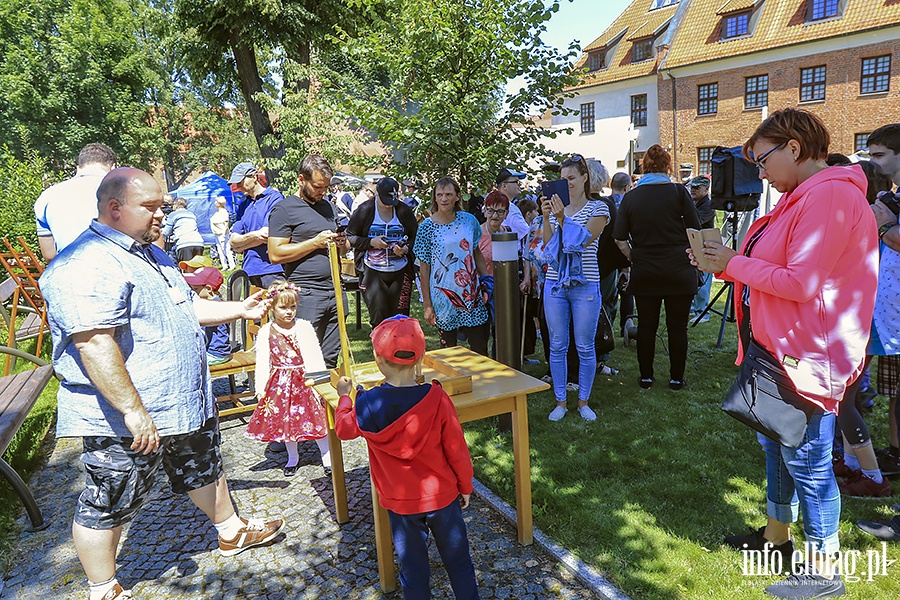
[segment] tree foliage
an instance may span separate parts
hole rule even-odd
[[[579,76],[569,66],[578,49],[574,43],[565,55],[541,42],[547,21],[558,8],[558,3],[546,8],[541,0],[349,0],[351,4],[368,13],[372,24],[362,36],[342,35],[344,56],[359,72],[390,81],[390,85],[373,85],[364,96],[344,85],[343,106],[373,135],[392,146],[400,171],[436,176],[454,174],[464,185],[490,183],[501,164],[523,165],[530,158],[547,154],[540,140],[552,133],[532,126],[530,116],[550,110],[564,113],[563,100],[570,95],[563,90],[577,83]],[[506,81],[524,77],[524,87],[519,93],[507,96],[505,89]],[[388,21],[376,18],[380,12],[392,16]]]
[[[14,244],[17,237],[22,236],[32,249],[36,251],[38,247],[33,208],[34,202],[49,181],[43,181],[48,169],[47,161],[34,150],[26,151],[23,159],[19,159],[6,147],[0,147],[0,221],[0,236],[10,239]],[[0,278],[5,278],[5,274],[0,273]]]

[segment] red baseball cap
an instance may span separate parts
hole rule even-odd
[[[188,284],[192,286],[204,286],[209,285],[214,290],[218,290],[224,282],[223,274],[215,267],[201,267],[190,273],[184,273],[183,275]]]
[[[426,347],[424,333],[417,319],[402,315],[398,315],[384,320],[372,331],[371,336],[375,353],[390,362],[403,365],[415,364],[424,354]]]

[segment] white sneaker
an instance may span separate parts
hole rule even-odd
[[[560,420],[567,414],[567,409],[563,406],[557,405],[549,415],[549,420],[555,422]]]
[[[566,390],[572,392],[578,392],[579,390],[579,384],[571,382],[566,383]]]
[[[578,412],[583,419],[587,421],[595,421],[597,417],[595,413],[587,404],[578,408]]]

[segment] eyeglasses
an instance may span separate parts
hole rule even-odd
[[[561,167],[566,167],[571,166],[578,163],[585,163],[585,160],[582,155],[578,154],[574,154],[569,158],[565,160],[561,163]]]
[[[508,214],[508,210],[502,209],[496,209],[489,207],[484,207],[484,214],[487,216],[493,215],[500,216],[504,216]]]
[[[512,184],[521,185],[521,181],[517,178],[515,179],[506,180],[502,182],[501,181],[501,185],[506,184]]]
[[[757,159],[754,162],[758,169],[761,171],[765,170],[765,162],[768,156],[774,152],[786,146],[787,142],[783,142],[770,150],[764,153]]]

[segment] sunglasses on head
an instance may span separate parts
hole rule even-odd
[[[561,167],[566,167],[571,166],[575,164],[581,163],[585,163],[585,160],[582,155],[578,154],[574,154],[569,158],[565,160],[561,163]]]

